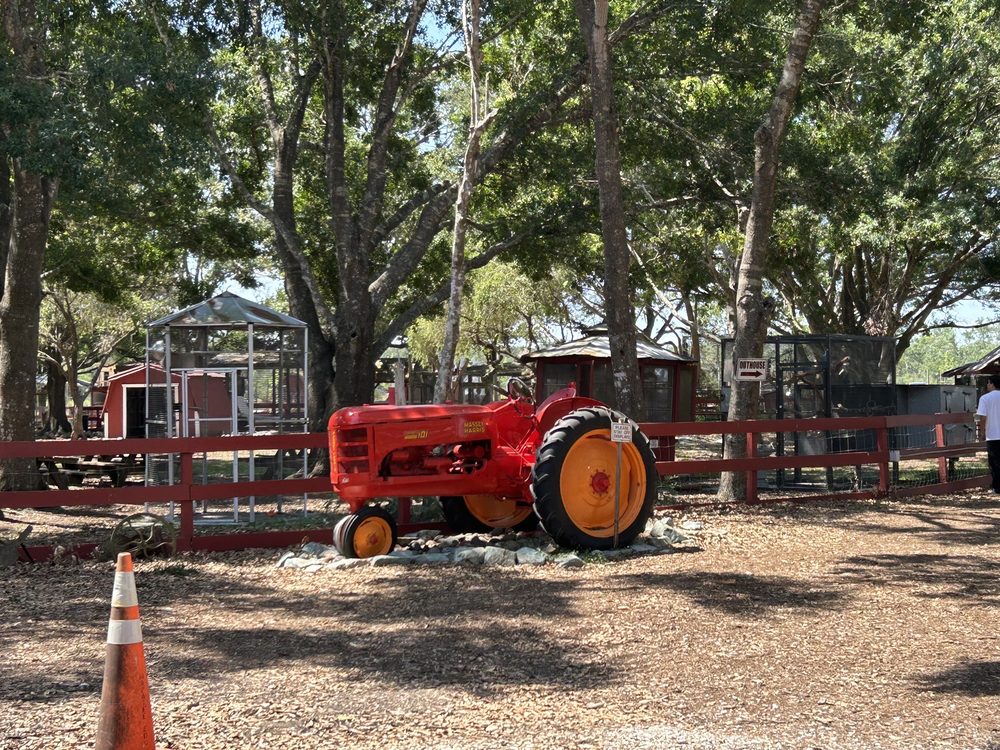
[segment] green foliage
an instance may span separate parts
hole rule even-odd
[[[168,16],[165,3],[125,2],[37,3],[41,25],[50,29],[40,56],[47,74],[36,78],[22,70],[6,48],[0,62],[0,117],[5,133],[0,140],[0,159],[18,158],[26,167],[60,180],[46,253],[47,280],[79,291],[90,290],[111,302],[139,285],[178,290],[179,302],[206,291],[207,284],[194,291],[186,283],[185,265],[191,255],[226,270],[221,273],[252,286],[252,269],[245,264],[261,239],[260,230],[225,197],[211,174],[212,156],[204,137],[202,114],[216,87],[207,70],[205,20],[192,16],[185,35],[165,45],[158,27]]]
[[[940,373],[971,360],[962,360],[959,352],[958,337],[954,329],[946,329],[915,338],[897,364],[897,382],[902,384],[913,383],[934,383],[941,382]]]
[[[493,364],[514,360],[526,351],[561,340],[569,325],[569,313],[565,304],[570,276],[565,270],[544,279],[531,279],[511,263],[495,262],[469,275],[462,311],[461,333],[456,353],[473,361]],[[430,368],[436,367],[443,342],[444,316],[419,319],[407,332],[408,347],[414,360]]]
[[[835,31],[822,40],[803,110],[789,131],[787,194],[791,205],[783,212],[774,280],[804,325],[816,330],[899,334],[902,350],[931,312],[939,313],[967,294],[983,297],[998,279],[993,259],[1000,220],[1000,201],[993,186],[1000,177],[1000,133],[994,125],[1000,113],[1000,44],[989,29],[997,21],[996,5],[972,0],[926,3],[920,13],[905,13],[897,2],[863,5],[831,20]]]
[[[263,39],[252,38],[254,2],[38,2],[47,25],[44,77],[26,76],[6,44],[0,57],[0,159],[18,159],[61,182],[47,254],[47,284],[131,310],[133,294],[181,305],[211,295],[228,278],[251,287],[273,244],[273,230],[249,212],[230,179],[222,178],[204,126],[209,111],[246,187],[267,196],[280,147],[269,127],[258,62],[269,72],[279,121],[292,107],[298,79],[332,33],[348,37],[344,111],[347,187],[355,207],[364,202],[378,93],[398,42],[409,2],[262,2]],[[934,0],[916,5],[899,0],[870,0],[828,8],[783,150],[768,283],[783,303],[778,325],[789,331],[899,333],[901,347],[960,298],[989,299],[1000,280],[997,229],[1000,225],[1000,44],[997,5],[987,0]],[[658,13],[651,26],[613,49],[631,243],[645,265],[632,264],[639,302],[662,306],[652,287],[689,297],[724,321],[749,198],[753,135],[772,97],[797,3],[703,3],[649,6],[626,0],[612,8],[611,28],[640,7]],[[527,237],[495,264],[471,275],[460,354],[489,361],[516,356],[525,346],[564,336],[558,327],[588,316],[581,289],[599,289],[603,265],[596,234],[598,211],[586,90],[577,86],[583,50],[572,4],[497,0],[484,6],[484,72],[497,118],[485,137],[484,150],[510,138],[519,144],[492,165],[475,192],[470,243],[480,252],[520,231]],[[388,216],[414,196],[459,174],[468,110],[467,75],[457,39],[458,3],[433,0],[418,36],[390,142],[382,214]],[[336,304],[341,293],[326,173],[327,121],[320,77],[308,98],[294,186],[295,226],[324,296]],[[448,223],[445,219],[422,259],[384,308],[380,326],[418,304],[448,278]],[[946,368],[949,352],[968,362],[966,338],[935,335],[913,338],[913,354],[899,366],[913,377]],[[364,258],[373,279],[403,250],[419,219],[418,209]],[[435,363],[440,322],[423,318],[407,334],[414,355]],[[540,107],[553,106],[546,127],[530,126]],[[552,90],[564,86],[568,94],[553,104]]]
[[[784,301],[778,325],[790,331],[898,334],[902,351],[913,334],[964,296],[988,298],[1000,277],[996,257],[1000,132],[994,125],[1000,115],[1000,45],[992,31],[998,12],[995,4],[978,0],[924,2],[916,13],[908,3],[888,0],[829,7],[811,56],[793,120],[782,148],[778,206],[772,238],[771,292]],[[628,181],[634,193],[633,241],[660,286],[731,304],[730,277],[742,243],[742,223],[749,205],[753,134],[771,100],[786,41],[775,29],[788,28],[795,6],[748,3],[680,10],[661,21],[674,34],[636,37],[617,57]]]
[[[941,373],[960,365],[976,361],[997,347],[996,324],[962,331],[951,328],[937,329],[930,333],[916,337],[897,364],[897,383],[924,383],[951,382],[940,378]]]

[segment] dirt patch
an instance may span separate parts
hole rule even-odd
[[[830,506],[781,506],[697,515],[704,523],[695,552],[588,565],[579,569],[366,568],[315,573],[273,568],[279,551],[181,557],[137,565],[158,744],[162,748],[748,748],[981,748],[1000,742],[1000,650],[996,631],[1000,616],[1000,502],[975,494],[919,502]],[[92,745],[96,726],[112,571],[108,564],[18,566],[0,573],[0,748],[74,748]]]

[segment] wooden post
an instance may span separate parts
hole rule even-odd
[[[890,486],[889,447],[889,437],[888,426],[883,419],[883,424],[876,429],[877,452],[879,457],[878,461],[879,473],[879,492],[883,494],[888,494]]]
[[[756,503],[758,499],[757,474],[756,468],[746,471],[745,484],[745,499],[746,503],[751,504]],[[746,458],[754,458],[757,456],[757,437],[755,433],[748,431],[746,435]]]
[[[397,524],[400,526],[404,526],[411,523],[411,518],[412,498],[408,497],[399,497],[397,503]]]
[[[949,481],[948,460],[944,455],[937,458],[939,481],[946,484]],[[946,448],[946,443],[944,425],[938,421],[935,425],[936,448]]]
[[[193,454],[189,452],[180,453],[180,465],[181,481],[179,489],[181,493],[181,524],[179,537],[177,543],[177,550],[188,551],[193,549],[194,523],[194,513],[193,502],[191,498],[191,491],[193,483]]]

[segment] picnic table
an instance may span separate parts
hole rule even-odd
[[[113,455],[47,458],[38,459],[38,467],[53,485],[62,490],[81,485],[85,478],[97,476],[102,479],[106,477],[116,489],[125,485],[129,474],[142,466],[141,456],[134,454]]]

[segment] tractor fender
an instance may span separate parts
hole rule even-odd
[[[584,407],[607,407],[601,402],[590,398],[571,395],[566,397],[550,398],[543,403],[536,414],[536,421],[539,433],[543,438],[557,421],[571,412]]]

